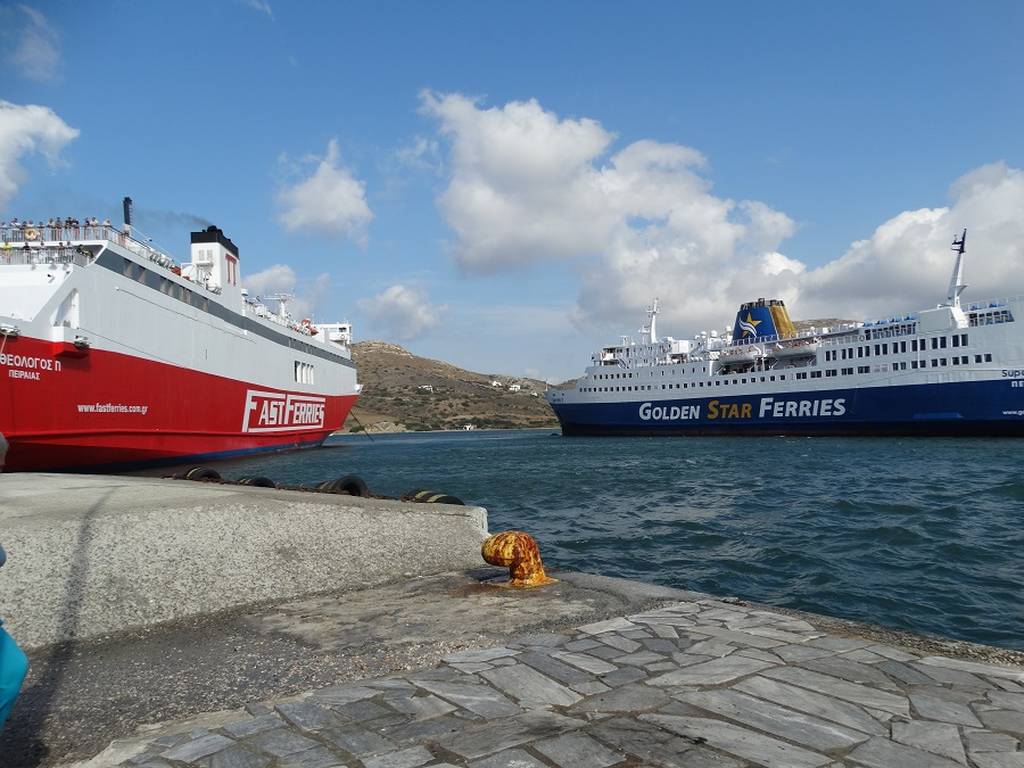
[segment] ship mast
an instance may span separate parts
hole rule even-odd
[[[951,249],[957,254],[949,285],[947,300],[947,306],[959,308],[960,304],[960,295],[967,286],[963,282],[963,259],[966,248],[966,227],[959,238],[954,237]]]
[[[648,335],[647,342],[655,345],[658,341],[656,329],[656,319],[658,312],[658,307],[659,299],[655,298],[652,305],[646,309],[648,320],[647,324],[639,330],[640,332]]]

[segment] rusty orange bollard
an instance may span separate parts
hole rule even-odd
[[[501,586],[524,588],[542,586],[557,581],[546,575],[541,558],[539,548],[533,537],[526,532],[513,530],[494,534],[484,541],[481,551],[483,559],[489,564],[510,568],[510,579]]]

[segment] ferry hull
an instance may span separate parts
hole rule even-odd
[[[1024,436],[1024,380],[1007,380],[788,392],[700,398],[593,403],[551,403],[565,435],[865,435],[976,436]]]
[[[356,395],[279,389],[134,356],[96,349],[80,350],[72,346],[23,337],[6,339],[0,357],[0,431],[10,443],[4,471],[79,470],[110,470],[319,446],[332,431],[340,428],[356,400]]]

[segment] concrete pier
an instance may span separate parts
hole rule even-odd
[[[49,474],[4,474],[0,476],[0,533],[10,561],[0,574],[0,614],[25,648],[106,634],[260,602],[325,591],[373,586],[412,575],[427,575],[478,565],[479,547],[486,534],[486,512],[478,507],[402,503],[344,496],[152,478]]]
[[[210,768],[221,766],[381,768],[385,766],[487,768],[617,768],[701,766],[729,767],[992,768],[1021,765],[1024,733],[1024,656],[1019,653],[946,641],[598,576],[555,572],[559,583],[537,590],[511,591],[486,584],[493,570],[428,577],[355,592],[325,595],[149,629],[142,633],[37,651],[25,694],[0,742],[5,768],[75,764],[79,768]]]
[[[590,574],[552,572],[558,583],[534,590],[510,590],[494,585],[495,569],[475,569],[257,604],[33,650],[31,673],[8,728],[0,734],[0,763],[6,768],[110,768],[654,768],[1019,768],[1024,765],[1024,653],[962,643]]]

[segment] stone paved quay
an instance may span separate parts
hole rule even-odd
[[[503,644],[447,654],[435,668],[348,682],[175,726],[115,746],[89,766],[240,768],[405,768],[462,766],[472,768],[742,767],[991,768],[1024,767],[1024,668],[930,654],[928,642],[897,647],[871,635],[835,632],[836,624],[689,593],[676,593],[676,599],[647,610],[566,630],[515,635]]]

